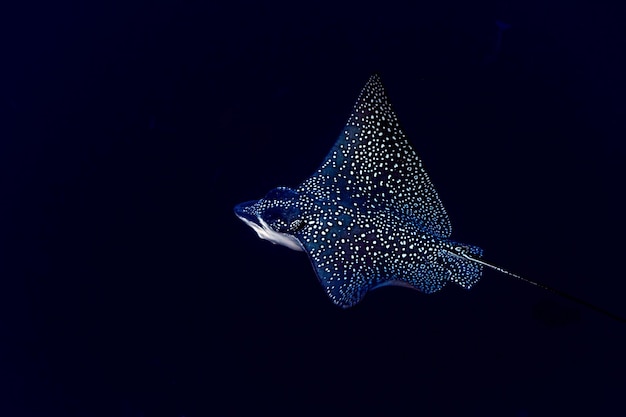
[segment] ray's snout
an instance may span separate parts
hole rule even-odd
[[[257,200],[253,200],[237,204],[234,208],[234,212],[240,219],[255,223],[258,223],[258,219],[253,206],[257,203]]]
[[[267,240],[273,243],[285,246],[293,250],[300,251],[304,250],[301,243],[297,238],[286,233],[279,232],[267,223],[261,214],[265,214],[264,207],[265,199],[249,201],[239,204],[234,207],[234,211],[238,218],[242,220],[247,225],[254,230],[261,239]]]

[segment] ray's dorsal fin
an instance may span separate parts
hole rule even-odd
[[[375,207],[384,201],[386,209],[393,209],[413,217],[420,222],[423,229],[439,238],[448,238],[451,234],[451,223],[444,207],[420,159],[401,128],[378,74],[372,74],[360,94],[350,116],[337,141],[316,173],[309,178],[299,187],[299,191],[318,193],[320,198],[334,198],[337,192],[345,194],[344,200],[349,201],[362,202],[366,206]]]

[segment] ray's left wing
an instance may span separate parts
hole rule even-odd
[[[419,158],[400,127],[397,117],[391,106],[378,74],[374,74],[370,78],[360,94],[349,119],[335,144],[318,170],[300,185],[297,191],[314,195],[321,200],[350,205],[365,210],[382,207],[404,213],[414,218],[424,230],[440,238],[448,238],[451,233],[451,223],[444,207]]]

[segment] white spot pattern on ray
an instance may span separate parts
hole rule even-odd
[[[429,293],[436,292],[450,281],[469,289],[480,277],[483,266],[458,254],[465,254],[478,259],[482,254],[481,249],[470,245],[461,245],[448,239],[451,232],[450,221],[442,204],[416,153],[407,140],[390,105],[378,75],[373,75],[362,90],[350,118],[332,149],[318,170],[294,190],[282,187],[270,191],[263,199],[239,205],[235,210],[238,216],[257,231],[260,237],[296,249],[302,249],[308,254],[320,282],[333,303],[347,308],[359,302],[368,291],[386,285],[398,285]],[[294,237],[300,245],[293,244]]]

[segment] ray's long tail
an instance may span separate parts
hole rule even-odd
[[[584,306],[622,323],[626,324],[626,318],[619,316],[586,301],[567,293],[547,285],[528,279],[482,260],[474,258],[466,253],[458,253],[457,255],[465,258],[471,261],[482,265],[488,267],[501,273],[512,277],[529,284],[550,292]]]

